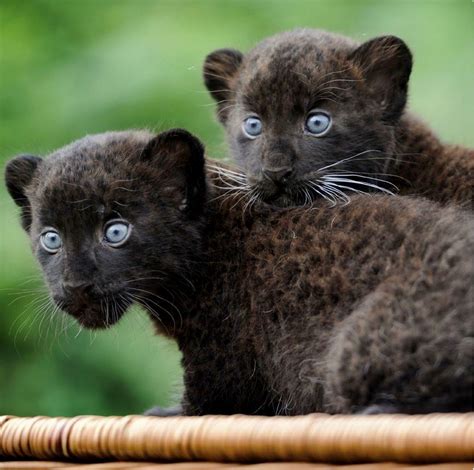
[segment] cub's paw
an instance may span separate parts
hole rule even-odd
[[[174,416],[182,416],[183,414],[183,410],[181,405],[174,405],[176,406],[166,407],[167,408],[157,406],[150,409],[144,412],[144,415],[147,416],[167,417]]]
[[[400,407],[393,404],[385,403],[387,404],[373,404],[362,408],[355,413],[361,415],[389,414],[403,413]]]

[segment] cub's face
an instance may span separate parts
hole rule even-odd
[[[224,49],[213,52],[206,59],[204,66],[204,77],[206,85],[217,104],[217,115],[225,127],[232,155],[243,170],[251,187],[263,199],[277,205],[298,205],[308,203],[317,196],[331,200],[347,200],[346,194],[380,188],[388,192],[393,186],[386,182],[388,165],[393,158],[396,136],[394,128],[405,106],[408,80],[411,68],[411,53],[400,39],[392,37],[377,38],[360,46],[345,38],[320,31],[301,30],[275,36],[264,41],[246,56],[232,49]]]
[[[179,281],[187,274],[192,255],[200,241],[198,222],[204,199],[203,152],[200,143],[185,131],[176,130],[154,136],[145,132],[108,133],[84,138],[54,153],[44,160],[33,156],[19,156],[9,162],[6,172],[6,183],[12,197],[21,208],[22,224],[30,236],[32,249],[41,266],[52,298],[58,307],[73,316],[85,327],[96,328],[106,327],[116,322],[133,302],[141,303],[152,316],[160,317],[162,312],[171,310],[165,299],[171,289],[178,289],[185,284]]]

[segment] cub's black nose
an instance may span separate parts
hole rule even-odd
[[[274,183],[285,183],[288,178],[291,174],[293,170],[289,167],[282,167],[278,168],[262,168],[262,172],[265,177]]]
[[[94,289],[94,284],[87,282],[64,282],[64,289],[68,294],[83,298],[92,297]]]

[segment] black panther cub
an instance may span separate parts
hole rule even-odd
[[[247,195],[231,196],[221,186],[232,170],[222,173],[217,165],[209,163],[206,176],[202,145],[186,131],[173,130],[156,136],[144,131],[114,132],[83,138],[43,159],[27,155],[14,158],[6,168],[6,183],[11,196],[21,208],[21,219],[56,304],[87,328],[106,328],[117,322],[134,301],[144,307],[161,333],[176,340],[182,353],[185,388],[182,411],[188,415],[244,413],[273,415],[315,412],[398,412],[462,411],[472,409],[473,353],[474,222],[470,214],[454,209],[443,209],[428,201],[405,198],[355,196],[351,205],[331,208],[320,199],[312,208],[273,209],[258,201],[249,211]]]
[[[306,204],[321,197],[333,202],[348,201],[350,196],[359,192],[379,191],[421,195],[443,203],[454,202],[471,207],[474,185],[474,150],[445,144],[420,121],[405,111],[409,78],[412,66],[412,55],[403,40],[392,36],[378,37],[362,44],[345,37],[319,30],[301,29],[267,38],[245,55],[233,49],[221,49],[209,54],[204,65],[204,77],[206,85],[217,104],[217,113],[226,130],[232,156],[242,169],[257,196],[276,205],[284,206]]]

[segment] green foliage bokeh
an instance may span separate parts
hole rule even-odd
[[[158,130],[179,126],[186,128],[200,136],[207,145],[208,153],[216,157],[226,155],[223,134],[214,118],[212,103],[202,84],[201,63],[207,53],[217,48],[228,46],[247,50],[265,36],[296,27],[315,27],[340,32],[362,40],[381,34],[394,34],[403,38],[414,52],[415,62],[410,91],[410,107],[432,125],[445,140],[473,146],[474,142],[474,90],[472,86],[474,4],[470,1],[404,1],[306,0],[254,1],[69,0],[0,0],[0,164],[2,168],[9,157],[21,152],[44,154],[86,134],[115,129],[148,127]],[[28,240],[17,222],[17,210],[2,185],[0,194],[0,414],[35,415],[114,414],[137,413],[154,404],[168,405],[179,395],[179,356],[174,344],[155,337],[145,314],[137,310],[131,313],[116,328],[95,334],[80,330],[70,319],[43,308],[41,277],[29,249]]]

